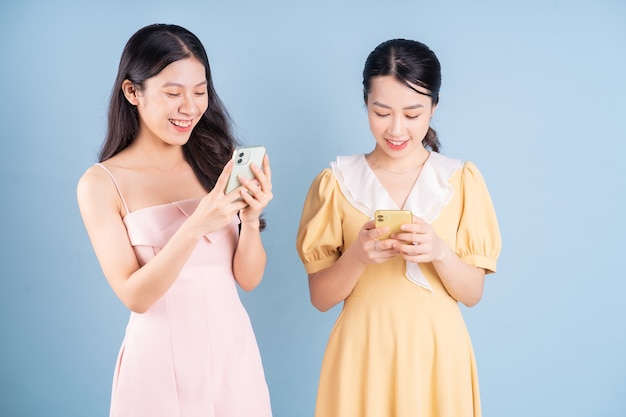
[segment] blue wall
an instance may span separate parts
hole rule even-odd
[[[312,179],[336,155],[369,151],[373,146],[362,102],[360,75],[367,53],[380,42],[396,36],[421,40],[437,51],[443,67],[442,100],[434,121],[448,155],[476,162],[488,182],[499,217],[504,244],[497,275],[488,277],[484,299],[477,307],[463,310],[476,349],[485,416],[622,416],[626,414],[626,275],[624,271],[624,211],[626,132],[626,3],[620,0],[529,0],[505,6],[499,1],[317,1],[301,4],[291,1],[102,1],[92,5],[87,2],[21,0],[0,6],[1,118],[0,186],[2,205],[0,244],[0,416],[75,417],[107,415],[113,366],[128,314],[105,282],[89,243],[77,209],[75,191],[76,180],[94,161],[104,133],[107,101],[121,51],[128,37],[145,24],[160,22],[181,24],[196,33],[206,46],[213,68],[216,87],[236,121],[238,136],[246,143],[267,145],[273,165],[275,198],[267,211],[269,230],[264,234],[270,260],[263,284],[251,294],[242,294],[256,330],[277,417],[312,416],[322,350],[339,308],[321,314],[309,304],[306,275],[294,249],[295,235],[304,196]]]

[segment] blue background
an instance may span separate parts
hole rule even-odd
[[[0,248],[0,416],[91,417],[107,415],[114,364],[128,315],[109,287],[98,266],[77,209],[75,187],[79,176],[94,162],[103,137],[108,99],[124,43],[137,29],[152,22],[177,23],[199,35],[209,53],[217,89],[236,122],[237,134],[245,144],[265,144],[273,165],[275,198],[265,214],[270,225],[264,236],[270,259],[262,286],[242,297],[256,329],[276,417],[312,416],[319,369],[327,337],[339,309],[320,314],[309,303],[306,275],[295,250],[295,235],[305,193],[313,177],[337,155],[365,152],[374,147],[362,102],[361,73],[365,57],[379,42],[399,36],[425,41],[439,56],[443,69],[442,101],[433,122],[444,145],[442,154],[476,162],[486,179],[499,217],[504,244],[497,274],[488,278],[482,303],[463,311],[478,359],[484,416],[626,416],[626,288],[624,268],[624,158],[626,135],[626,3],[621,0],[453,1],[207,1],[20,1],[0,5],[1,103],[0,189],[2,197]]]

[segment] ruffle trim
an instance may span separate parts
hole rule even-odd
[[[454,195],[454,189],[449,181],[452,175],[462,168],[463,164],[460,160],[447,157],[432,151],[430,156],[423,166],[419,177],[409,195],[404,207],[398,207],[370,168],[363,154],[337,157],[336,161],[331,162],[331,168],[342,192],[351,205],[372,219],[376,209],[401,209],[408,210],[428,223],[432,223],[438,216]],[[406,277],[412,282],[433,292],[432,288],[416,263],[407,262]]]

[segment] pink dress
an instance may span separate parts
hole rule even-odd
[[[174,284],[148,311],[142,314],[131,313],[115,369],[110,412],[110,417],[271,417],[271,411],[269,395],[258,347],[248,315],[240,300],[232,270],[232,261],[238,238],[238,220],[236,215],[230,224],[221,230],[206,235],[197,245]],[[144,265],[154,257],[197,206],[200,199],[195,199],[144,208],[127,214],[123,219],[140,265]]]

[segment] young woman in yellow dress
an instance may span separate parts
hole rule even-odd
[[[370,153],[338,157],[314,179],[306,199],[297,238],[297,249],[308,274],[311,303],[323,312],[342,302],[343,307],[330,335],[321,370],[315,417],[438,417],[481,416],[477,373],[472,346],[458,303],[474,306],[482,298],[485,274],[495,272],[501,245],[498,223],[485,181],[475,164],[441,155],[438,136],[429,124],[438,104],[441,81],[440,64],[435,54],[424,44],[412,40],[394,39],[378,45],[367,58],[363,73],[364,96],[374,147]],[[414,218],[388,239],[378,239],[389,230],[375,226],[374,212],[379,209],[410,210]]]

